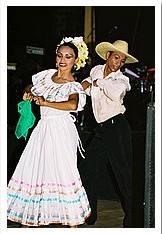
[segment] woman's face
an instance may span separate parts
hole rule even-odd
[[[61,46],[58,50],[56,56],[56,61],[57,67],[61,70],[71,70],[74,65],[76,58],[76,56],[73,50],[73,49],[68,46]]]

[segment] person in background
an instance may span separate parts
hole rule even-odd
[[[8,184],[7,192],[8,202],[7,219],[20,223],[22,228],[27,227],[38,227],[56,223],[68,226],[75,228],[79,225],[84,224],[91,211],[85,190],[82,184],[77,166],[77,148],[82,154],[81,142],[75,124],[75,118],[70,112],[82,111],[86,102],[86,95],[80,83],[75,81],[73,74],[74,70],[78,70],[85,65],[88,57],[88,49],[82,37],[67,37],[62,39],[61,43],[57,46],[56,53],[56,65],[57,69],[44,70],[32,76],[32,84],[27,87],[22,100],[33,100],[36,105],[40,106],[40,119],[32,132],[11,179]]]
[[[85,153],[85,160],[80,161],[79,168],[83,184],[86,190],[92,211],[91,216],[86,220],[87,224],[93,225],[97,219],[97,207],[96,184],[97,180],[108,167],[112,170],[114,176],[120,193],[121,204],[125,214],[123,222],[123,227],[132,227],[132,147],[132,141],[131,130],[129,124],[125,118],[124,113],[126,109],[123,103],[123,100],[126,94],[131,88],[129,82],[129,78],[124,75],[120,70],[126,63],[134,63],[139,61],[128,53],[128,42],[121,40],[117,40],[112,44],[108,42],[102,42],[97,45],[95,49],[97,54],[106,61],[104,65],[98,65],[92,68],[90,72],[90,76],[82,81],[82,85],[85,90],[91,97],[92,105],[94,116],[97,122],[97,126],[95,130],[95,134]]]

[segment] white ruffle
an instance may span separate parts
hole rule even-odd
[[[69,97],[69,95],[76,93],[80,94],[79,95],[79,100],[78,107],[76,111],[82,111],[86,103],[86,94],[82,87],[80,83],[75,81],[73,82],[69,82],[61,84],[55,83],[51,79],[53,75],[57,70],[53,69],[49,69],[38,73],[32,76],[33,86],[31,90],[34,95],[38,96],[42,96],[48,101],[56,101],[58,102],[63,101],[67,101]]]

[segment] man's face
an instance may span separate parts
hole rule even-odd
[[[126,56],[122,53],[118,52],[108,52],[107,55],[107,59],[106,64],[107,64],[110,71],[113,72],[117,71],[118,70],[124,65],[126,60]]]

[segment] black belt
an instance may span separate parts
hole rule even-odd
[[[103,122],[99,123],[99,126],[102,127],[103,127],[108,124],[113,124],[122,116],[124,115],[120,113],[120,114],[117,115],[112,117],[112,118],[109,119]]]

